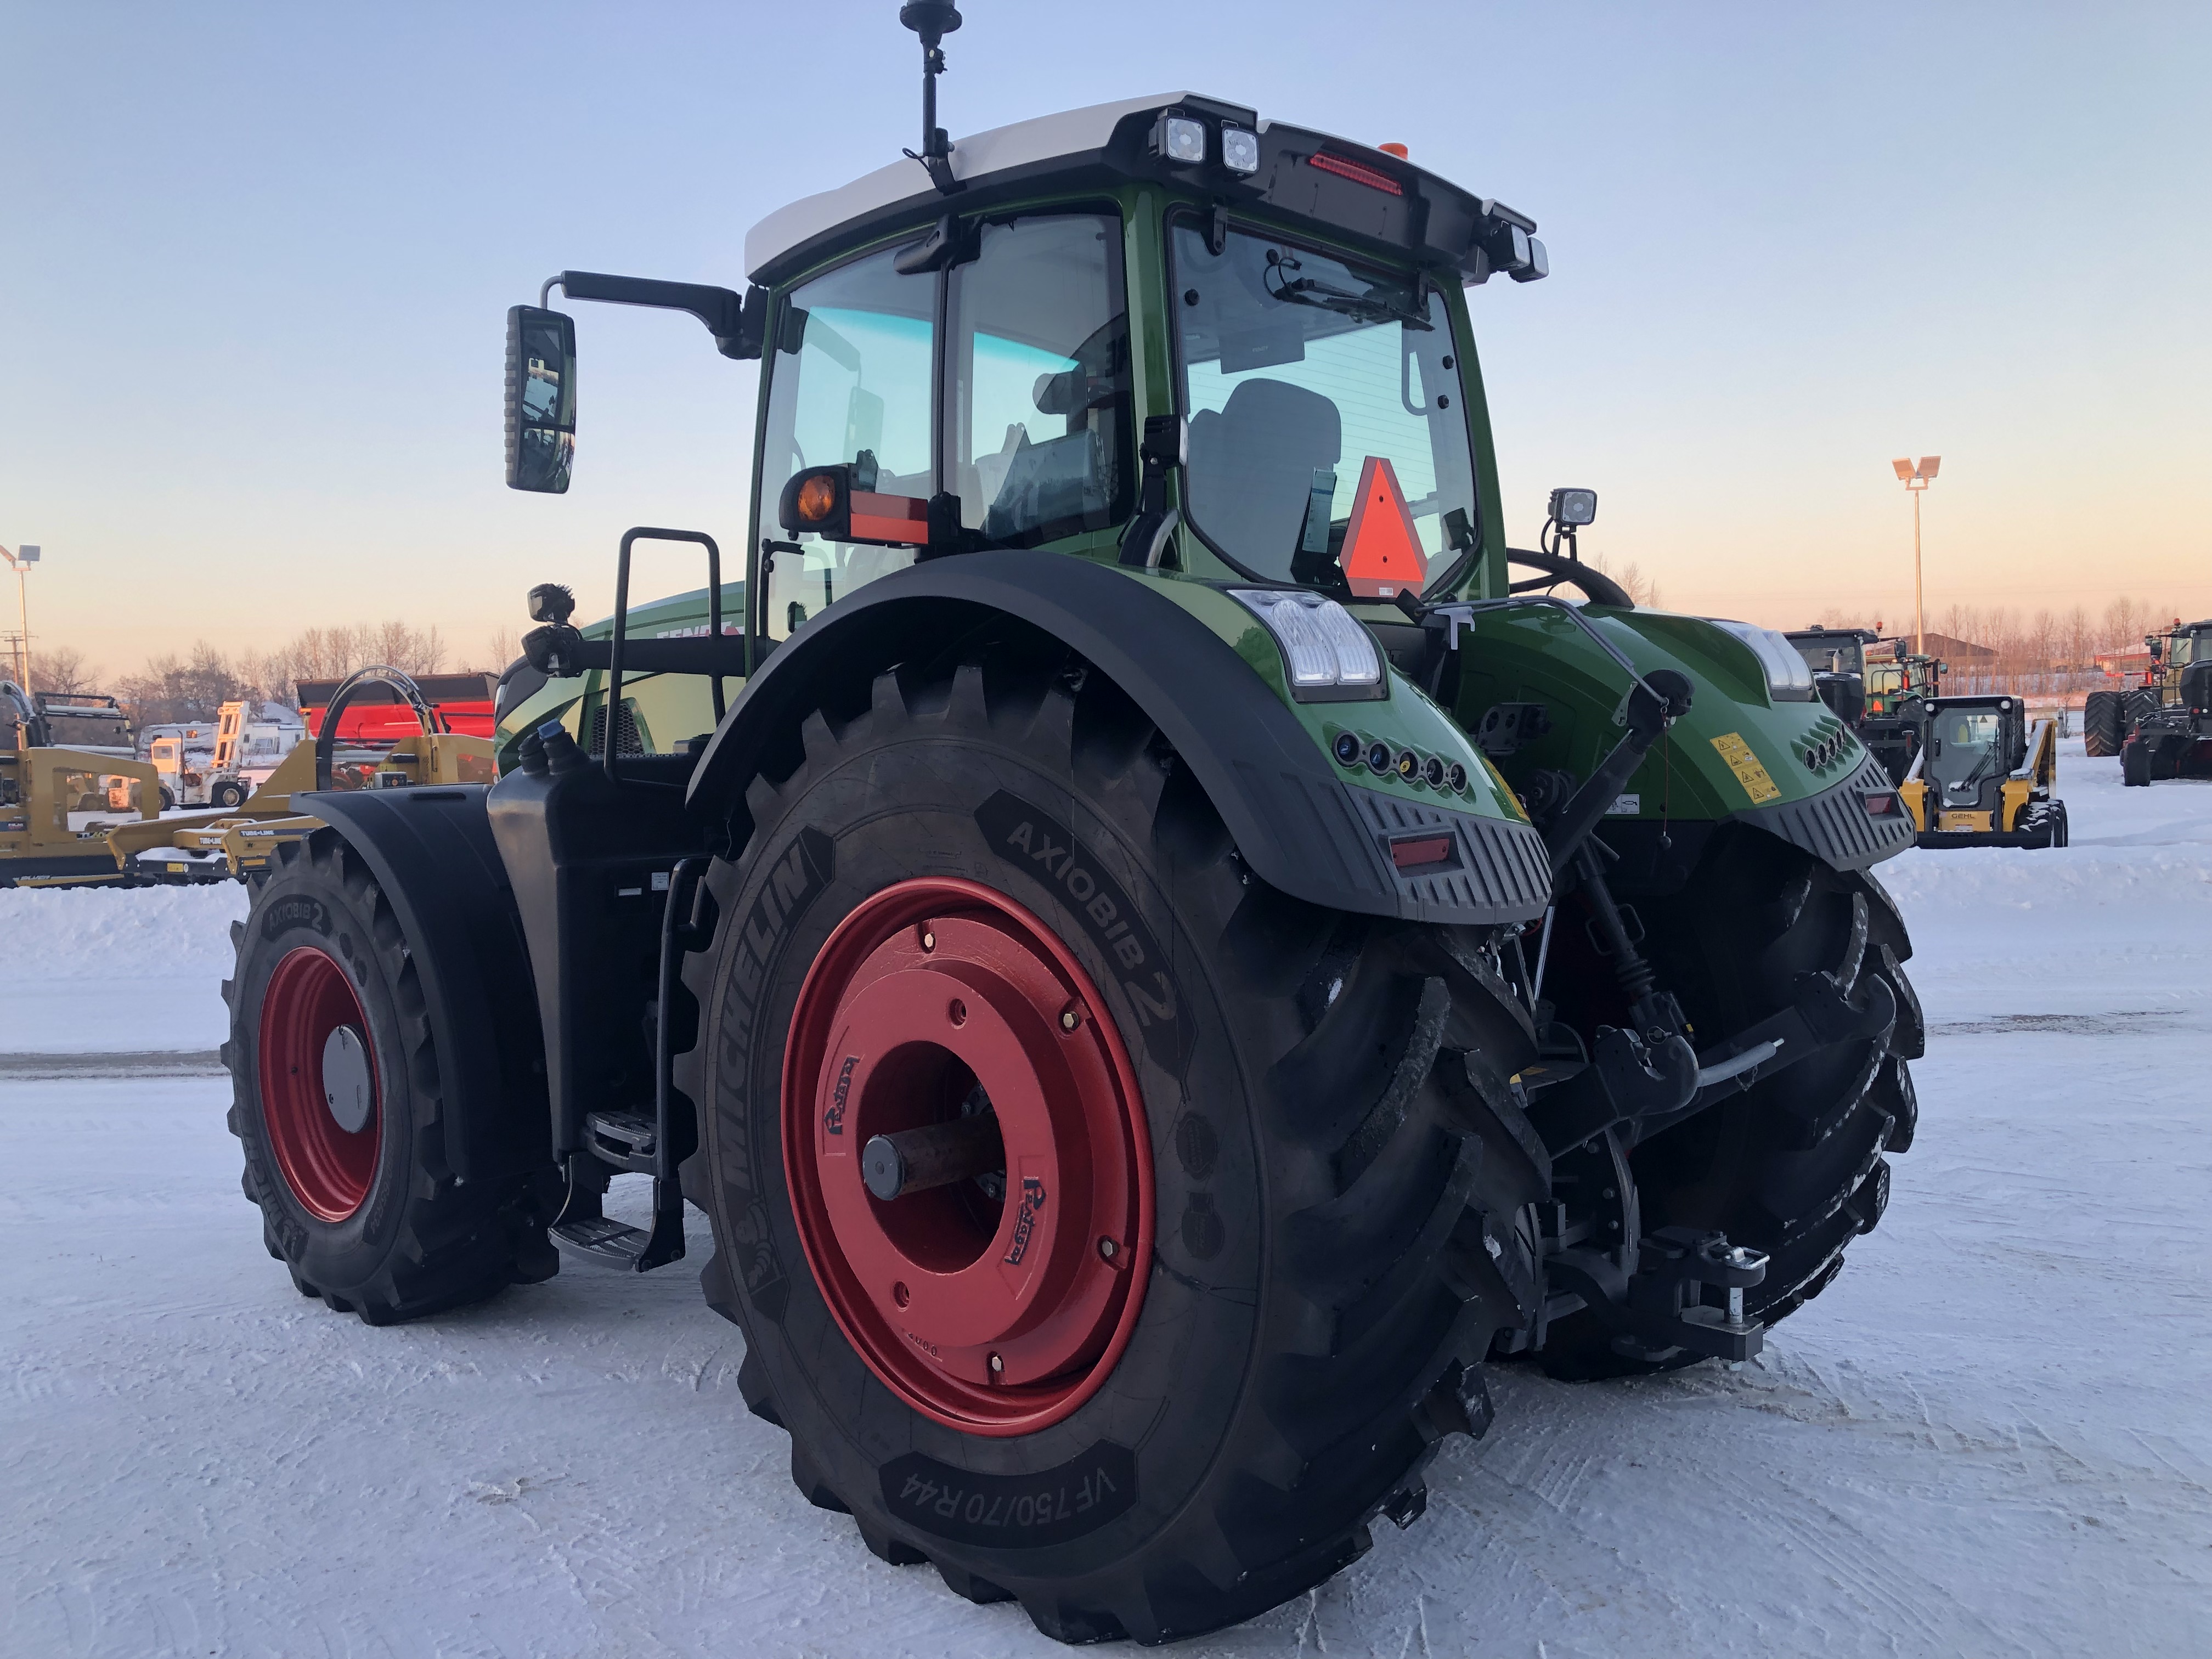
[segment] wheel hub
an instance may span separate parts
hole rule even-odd
[[[948,878],[899,883],[866,901],[830,936],[802,987],[787,1047],[783,1097],[785,1158],[802,1245],[836,1319],[869,1367],[915,1409],[969,1433],[1028,1433],[1069,1414],[1105,1380],[1134,1325],[1152,1236],[1150,1146],[1133,1069],[1091,981],[1060,940],[1033,915],[986,886]]]
[[[365,1200],[375,1170],[380,1135],[380,1097],[374,1061],[366,1042],[367,1020],[351,982],[337,960],[319,948],[302,945],[279,960],[263,996],[259,1019],[258,1070],[263,1116],[273,1155],[286,1184],[302,1207],[322,1221],[338,1222],[352,1215]]]
[[[321,1058],[321,1079],[325,1105],[342,1133],[359,1134],[367,1126],[374,1107],[374,1080],[362,1035],[353,1024],[338,1025],[324,1042]]]

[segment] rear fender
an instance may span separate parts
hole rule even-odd
[[[542,1167],[549,1161],[550,1121],[542,1036],[530,961],[513,892],[491,831],[483,786],[302,793],[293,801],[332,827],[368,864],[405,935],[436,1047],[447,1165],[462,1180],[480,1180]]]
[[[994,621],[1010,619],[1059,641],[1121,688],[1157,726],[1212,800],[1249,868],[1275,888],[1318,905],[1350,912],[1468,926],[1528,919],[1541,914],[1550,894],[1548,864],[1540,836],[1524,821],[1353,785],[1244,652],[1167,592],[1167,580],[1064,555],[993,550],[931,561],[877,580],[802,627],[757,670],[715,733],[693,777],[688,798],[694,811],[722,823],[732,856],[751,834],[744,792],[755,774],[781,778],[799,763],[799,725],[817,707],[836,717],[866,709],[876,675]],[[1389,700],[1332,706],[1363,720],[1429,719],[1455,744],[1466,740],[1405,681],[1394,679]],[[1410,831],[1450,837],[1455,866],[1442,872],[1398,870],[1389,848]],[[1209,591],[1203,600],[1225,606],[1235,603]]]

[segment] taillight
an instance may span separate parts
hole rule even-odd
[[[1444,835],[1397,839],[1390,842],[1390,852],[1394,866],[1399,872],[1411,872],[1454,862],[1454,848],[1451,836]]]
[[[1324,152],[1318,152],[1309,157],[1309,165],[1370,188],[1395,196],[1403,196],[1402,185],[1384,173],[1344,157]]]

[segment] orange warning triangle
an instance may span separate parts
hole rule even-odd
[[[1364,460],[1356,497],[1341,551],[1341,567],[1355,596],[1390,599],[1401,590],[1418,591],[1425,578],[1425,556],[1420,546],[1411,514],[1389,459],[1369,456]]]

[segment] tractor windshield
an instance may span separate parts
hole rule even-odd
[[[1928,766],[1933,780],[1941,787],[1945,799],[1975,798],[1979,783],[2002,769],[2001,718],[1996,711],[1945,710],[1938,716]]]
[[[1802,658],[1815,673],[1864,673],[1863,642],[1851,635],[1815,635],[1792,640]]]
[[[1188,509],[1193,526],[1231,563],[1257,577],[1340,590],[1348,574],[1359,592],[1392,591],[1361,584],[1361,549],[1345,547],[1357,508],[1364,522],[1380,511],[1378,543],[1396,556],[1407,586],[1441,574],[1457,545],[1446,518],[1456,510],[1471,526],[1476,513],[1468,434],[1448,305],[1420,278],[1359,267],[1276,237],[1231,230],[1212,252],[1205,227],[1183,222],[1173,232],[1174,284],[1184,411],[1188,422]]]

